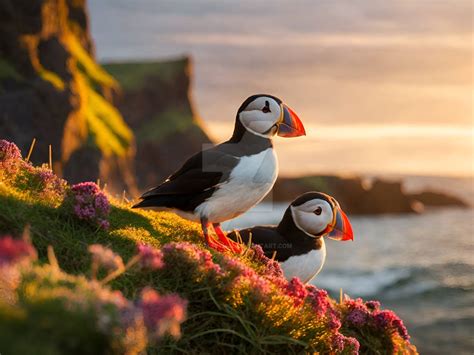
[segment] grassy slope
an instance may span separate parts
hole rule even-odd
[[[388,354],[399,348],[397,353],[416,354],[416,349],[408,342],[409,338],[401,320],[390,311],[380,310],[378,305],[367,306],[360,300],[342,299],[338,303],[328,297],[325,291],[303,285],[296,279],[288,282],[269,259],[258,257],[258,253],[246,250],[242,255],[224,255],[214,251],[208,252],[202,240],[199,224],[186,221],[171,213],[133,210],[129,202],[110,198],[111,210],[108,220],[110,227],[104,230],[77,218],[67,197],[74,189],[53,174],[47,166],[34,167],[24,161],[17,147],[5,141],[0,141],[0,235],[21,235],[27,227],[41,262],[48,262],[48,246],[52,246],[62,269],[71,274],[89,274],[91,263],[88,246],[97,243],[107,246],[122,257],[125,262],[136,255],[138,242],[161,248],[165,262],[162,266],[152,270],[131,268],[108,284],[114,289],[119,290],[130,299],[135,299],[144,287],[151,287],[163,294],[174,292],[188,300],[187,320],[182,324],[181,339],[165,338],[156,343],[149,343],[149,353],[228,353],[271,354],[281,352],[290,353],[317,352],[327,354],[355,354],[360,345],[361,354]],[[29,319],[23,324],[35,333],[35,323]],[[15,337],[11,342],[23,344],[19,337]],[[354,315],[355,308],[363,314]],[[168,244],[183,241],[191,243]]]
[[[53,245],[61,269],[74,274],[87,273],[90,268],[90,257],[86,247],[90,244],[97,243],[109,246],[126,260],[136,253],[136,242],[143,242],[155,246],[160,246],[172,241],[190,241],[202,245],[198,224],[185,221],[172,213],[135,210],[130,209],[129,205],[114,200],[109,220],[111,228],[107,231],[96,230],[76,219],[57,206],[43,199],[15,189],[0,181],[0,234],[20,235],[25,227],[29,226],[33,243],[37,249],[40,260],[47,261],[47,245]],[[151,286],[161,292],[177,292],[189,300],[188,319],[182,327],[184,336],[177,342],[170,338],[160,343],[158,348],[150,348],[149,353],[164,352],[182,353],[183,349],[188,353],[223,353],[231,350],[237,353],[273,353],[279,346],[283,346],[289,354],[302,350],[307,345],[289,335],[296,325],[302,321],[288,313],[289,324],[276,331],[252,304],[240,305],[237,310],[218,295],[219,291],[211,286],[196,287],[197,285],[188,279],[187,271],[178,268],[164,275],[153,273],[144,274],[126,273],[112,282],[111,286],[122,291],[126,297],[136,297],[143,287]],[[245,259],[250,266],[252,261]]]
[[[107,231],[94,229],[84,223],[80,223],[73,217],[64,212],[61,208],[55,208],[47,203],[43,203],[41,199],[33,199],[0,183],[0,232],[20,235],[26,226],[30,226],[34,244],[42,258],[46,258],[46,249],[49,244],[53,246],[61,266],[65,271],[73,273],[82,273],[89,269],[87,245],[94,243],[100,243],[109,246],[126,259],[135,254],[137,242],[143,242],[157,247],[172,241],[189,241],[201,243],[200,230],[197,224],[186,221],[171,213],[139,210],[132,210],[125,203],[114,202],[109,220],[112,227]],[[134,293],[133,285],[126,286],[120,284],[120,278],[115,285],[127,294]]]

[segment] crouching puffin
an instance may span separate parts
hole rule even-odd
[[[242,252],[242,245],[227,238],[221,229],[220,223],[236,217],[245,212],[262,200],[272,188],[278,175],[278,161],[273,148],[272,137],[276,135],[283,137],[296,137],[305,135],[304,126],[294,111],[275,96],[260,94],[251,96],[244,101],[238,110],[232,137],[227,141],[214,147],[200,152],[189,158],[180,169],[166,179],[163,183],[143,194],[140,202],[132,207],[155,207],[174,211],[182,217],[201,223],[205,240],[210,247],[220,251]],[[209,233],[209,225],[212,225],[218,239],[213,238]]]
[[[334,198],[321,192],[308,192],[295,199],[286,210],[282,219],[278,226],[258,226],[230,233],[227,235],[234,240],[241,238],[244,243],[250,242],[261,246],[266,256],[271,257],[275,254],[275,260],[279,261],[285,276],[289,280],[296,276],[304,283],[308,282],[320,272],[325,261],[326,253],[324,238],[326,236],[332,239],[345,241],[353,239],[353,231],[348,218]]]

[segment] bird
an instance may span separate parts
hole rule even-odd
[[[228,251],[236,253],[242,252],[242,245],[227,238],[221,227],[221,223],[239,216],[260,202],[272,188],[278,176],[278,162],[271,138],[277,135],[283,137],[298,137],[306,134],[304,126],[297,114],[277,97],[267,94],[257,94],[249,97],[241,104],[236,115],[233,133],[230,139],[209,149],[203,150],[190,157],[181,167],[158,186],[147,191],[140,197],[141,201],[133,206],[133,208],[153,207],[162,210],[170,210],[191,221],[200,222],[204,238],[210,247],[221,252]],[[212,237],[209,230],[212,225],[218,239]]]
[[[276,226],[257,226],[227,233],[228,238],[241,241],[248,244],[253,243],[261,246],[266,256],[279,262],[286,279],[290,280],[294,277],[298,277],[302,282],[306,283],[313,279],[321,270],[325,262],[326,252],[324,237],[342,241],[353,240],[353,232],[351,224],[347,216],[342,210],[338,202],[333,197],[321,192],[307,192],[296,198],[287,208],[280,223]]]

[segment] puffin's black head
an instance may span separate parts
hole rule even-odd
[[[309,192],[300,196],[293,201],[288,208],[285,214],[287,218],[291,218],[296,227],[308,235],[315,237],[328,235],[330,238],[338,240],[353,240],[353,234],[352,227],[347,217],[340,207],[339,203],[332,197],[326,194],[319,192]]]
[[[244,101],[238,110],[236,120],[234,132],[234,137],[237,136],[241,137],[246,131],[258,136],[269,138],[277,134],[283,137],[295,137],[305,135],[305,130],[300,120],[294,111],[291,109],[278,98],[274,96],[265,94],[257,94],[249,97]]]

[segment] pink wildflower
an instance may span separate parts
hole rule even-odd
[[[339,330],[341,326],[341,322],[336,313],[332,312],[330,312],[329,320],[328,321],[328,325],[329,329],[334,330]]]
[[[0,239],[0,265],[11,264],[19,262],[26,259],[36,259],[37,254],[35,250],[31,244],[23,240],[19,239],[14,239],[10,236],[6,236]]]
[[[330,303],[327,291],[319,289],[314,286],[310,285],[305,285],[308,292],[307,300],[311,303],[314,311],[320,316],[325,315],[327,311],[332,309],[331,303]]]
[[[285,293],[293,298],[295,305],[296,306],[297,306],[301,305],[308,294],[308,292],[304,284],[296,277],[295,277],[290,280],[285,290]]]
[[[44,165],[40,167],[35,167],[29,166],[25,171],[28,186],[30,190],[34,190],[41,193],[45,196],[49,197],[54,196],[62,197],[65,192],[67,184],[66,181],[60,178],[52,172],[48,166]]]
[[[249,295],[253,296],[255,301],[260,301],[264,299],[271,291],[271,286],[269,281],[263,277],[254,272],[254,273],[244,275],[244,274],[239,275],[235,278],[231,284],[230,289],[246,289]]]
[[[379,328],[386,329],[391,327],[398,331],[398,332],[403,339],[407,340],[411,339],[403,322],[393,311],[389,310],[378,311],[378,312],[374,313],[374,317],[375,323]]]
[[[109,227],[108,216],[110,212],[110,203],[105,195],[95,183],[91,182],[84,182],[72,186],[70,194],[72,201],[74,214],[81,220],[85,220],[94,224],[103,229],[108,229]]]
[[[265,265],[266,269],[265,272],[268,276],[283,277],[283,272],[280,265],[277,261],[271,259],[266,256],[265,255],[263,250],[261,246],[256,244],[252,245],[252,247],[254,254],[253,258],[258,261]]]
[[[379,310],[380,308],[380,303],[381,302],[372,300],[373,301],[367,301],[365,304],[368,310],[373,311]]]
[[[177,295],[173,294],[163,296],[159,295],[156,291],[150,288],[144,288],[141,294],[141,299],[139,305],[142,310],[145,323],[150,332],[153,332],[160,336],[168,333],[175,337],[180,337],[180,324],[186,319],[186,312],[187,302]]]
[[[359,353],[359,349],[360,345],[357,339],[351,337],[347,337],[339,333],[335,333],[337,334],[334,334],[331,340],[331,345],[332,349],[338,353],[342,353],[344,350],[344,354],[347,354],[356,355]]]
[[[359,327],[367,323],[368,317],[368,313],[363,310],[359,308],[355,309],[351,310],[346,317],[346,320],[353,325],[357,327]]]
[[[17,146],[13,143],[9,142],[5,140],[0,140],[0,172],[4,172],[8,174],[15,174],[18,170],[20,166],[24,163],[21,156],[21,153]]]
[[[222,266],[227,270],[240,276],[251,276],[255,274],[255,271],[242,262],[236,258],[231,256],[224,255],[222,259]]]
[[[138,254],[140,257],[140,263],[142,267],[153,270],[159,269],[163,267],[164,265],[163,259],[163,255],[161,251],[150,246],[145,244],[138,244],[137,248],[138,250]]]
[[[88,250],[92,255],[93,262],[94,262],[110,271],[113,271],[124,268],[124,265],[121,257],[108,248],[105,247],[99,244],[94,244],[89,246]]]
[[[161,249],[164,255],[175,255],[180,257],[184,257],[189,262],[195,264],[201,274],[210,273],[216,275],[222,275],[223,273],[222,268],[212,260],[212,254],[208,250],[204,250],[200,248],[196,245],[188,242],[179,242],[177,243],[169,243],[163,246]]]
[[[339,333],[335,333],[331,339],[331,348],[339,353],[343,351],[341,350],[344,350],[345,337],[341,334]]]
[[[346,351],[349,350],[348,354],[353,355],[358,355],[359,353],[360,344],[358,340],[356,338],[350,337],[345,337],[344,341],[345,343],[344,348]]]

